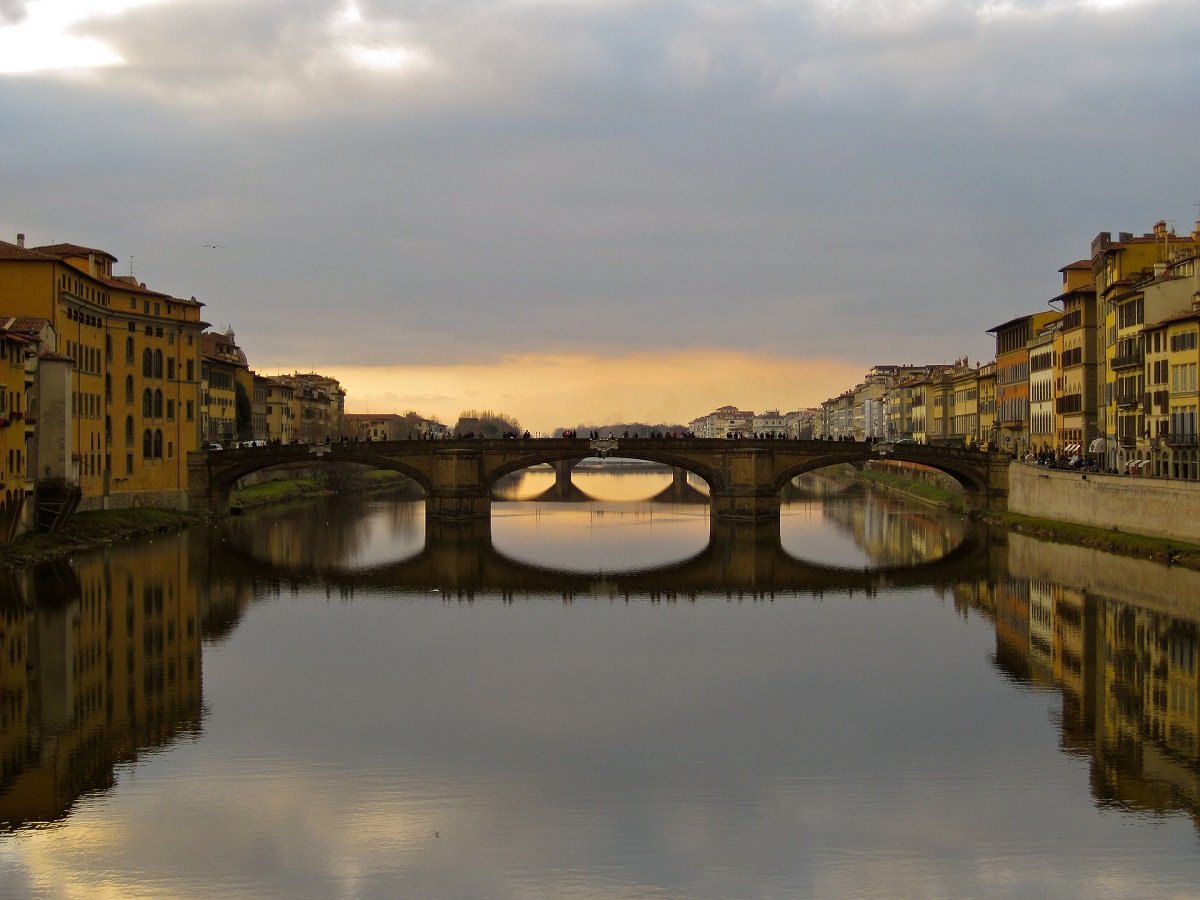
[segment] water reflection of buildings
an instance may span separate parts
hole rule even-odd
[[[1058,690],[1062,698],[1061,741],[1065,752],[1090,758],[1092,791],[1098,802],[1155,814],[1184,813],[1200,825],[1200,777],[1198,648],[1200,644],[1200,573],[1108,556],[1094,551],[1038,542],[1015,535],[1009,537],[1009,576],[999,582],[962,584],[954,592],[959,606],[983,612],[996,626],[995,665],[1008,677],[1021,684]],[[1053,572],[1079,586],[1067,587],[1048,575]],[[1096,592],[1103,585],[1110,596]]]
[[[816,474],[810,474],[794,479],[795,491],[783,496],[820,498],[823,516],[851,535],[873,564],[913,565],[944,557],[963,541],[965,527],[961,520],[936,511],[898,502],[880,493],[862,490],[861,483],[848,483]]]
[[[115,766],[199,729],[201,713],[200,611],[196,581],[187,577],[187,543],[182,537],[156,542],[153,554],[132,546],[81,557],[74,569],[63,564],[43,567],[20,577],[9,576],[4,584],[0,625],[0,826],[59,820],[79,796],[112,786]]]

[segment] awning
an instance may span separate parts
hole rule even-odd
[[[1081,449],[1081,445],[1077,443],[1072,443],[1065,446],[1064,450],[1068,453],[1077,453]]]
[[[1097,437],[1089,444],[1089,453],[1102,453],[1105,449],[1105,437]]]

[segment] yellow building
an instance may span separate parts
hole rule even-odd
[[[1097,321],[1104,320],[1097,341],[1097,355],[1103,366],[1104,377],[1098,402],[1098,428],[1105,440],[1097,448],[1103,447],[1105,468],[1128,472],[1132,463],[1145,469],[1153,459],[1145,421],[1144,396],[1146,389],[1145,354],[1145,327],[1186,309],[1190,303],[1180,306],[1180,290],[1152,290],[1148,299],[1145,288],[1155,283],[1179,253],[1193,254],[1200,245],[1200,231],[1180,238],[1160,220],[1151,233],[1138,236],[1121,232],[1115,242],[1108,231],[1100,234],[1092,241],[1092,270],[1096,288]]]
[[[113,275],[114,256],[104,251],[67,243],[27,249],[21,235],[15,244],[0,242],[0,315],[46,318],[57,343],[41,351],[70,359],[61,440],[39,440],[37,470],[32,473],[39,483],[54,478],[78,491],[81,509],[140,504],[179,506],[186,502],[187,453],[197,448],[198,338],[204,324],[200,319],[201,303],[151,291],[131,277]],[[48,386],[40,399],[38,430],[57,427],[59,412],[55,386]],[[50,443],[62,459],[53,459]]]
[[[281,443],[287,444],[297,437],[294,431],[294,390],[290,384],[277,378],[267,378],[266,415],[268,440],[277,440]]]
[[[1056,345],[1061,343],[1057,338],[1057,322],[1052,322],[1036,333],[1029,341],[1029,447],[1033,453],[1047,453],[1057,450],[1057,426],[1055,408]]]
[[[201,401],[201,430],[204,442],[228,445],[240,439],[241,430],[250,431],[250,400],[246,387],[249,370],[246,356],[236,343],[234,332],[228,328],[224,333],[206,332],[201,336],[201,367],[203,390]],[[239,422],[238,408],[240,392],[243,398],[242,402],[245,412],[244,421]]]
[[[976,446],[979,441],[979,369],[964,366],[953,378],[951,384],[951,419],[950,432],[952,436],[966,446]]]
[[[992,361],[979,368],[977,378],[978,402],[978,423],[977,442],[986,448],[996,449],[995,419],[996,401],[996,363]]]
[[[290,386],[292,390],[291,412],[293,437],[303,443],[319,443],[345,436],[344,421],[345,393],[336,379],[314,373],[297,373],[277,376],[275,380]]]
[[[44,319],[31,320],[9,317],[0,322],[0,542],[8,542],[14,537],[22,523],[28,482],[30,438],[33,425],[29,423],[27,391],[31,357],[35,363],[40,344],[36,337],[21,331],[22,323],[44,323]]]
[[[1021,456],[1030,450],[1029,342],[1042,329],[1059,318],[1060,314],[1054,311],[1046,311],[1018,317],[987,330],[996,337],[996,384],[995,441],[1001,451]]]
[[[1062,268],[1062,292],[1050,302],[1061,303],[1062,315],[1057,334],[1057,354],[1055,368],[1057,444],[1067,454],[1086,454],[1098,436],[1097,421],[1097,388],[1099,373],[1097,346],[1096,290],[1090,261],[1081,260]]]
[[[1157,442],[1157,456],[1161,456],[1161,473],[1170,477],[1193,480],[1200,478],[1200,462],[1197,443],[1199,398],[1197,381],[1200,359],[1200,310],[1191,310],[1169,319],[1152,332],[1156,338],[1161,334],[1161,349],[1166,359],[1155,358],[1160,364],[1156,371],[1165,378],[1162,384],[1156,384],[1154,398],[1158,399],[1166,387],[1166,436]]]

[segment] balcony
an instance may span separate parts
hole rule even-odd
[[[1137,367],[1141,367],[1144,363],[1144,353],[1142,349],[1138,349],[1123,353],[1114,356],[1110,366],[1114,370]]]
[[[1116,405],[1122,409],[1133,409],[1141,406],[1143,398],[1141,393],[1132,393],[1118,392],[1116,396]]]
[[[1131,449],[1135,447],[1137,442],[1135,436],[1127,435],[1122,435],[1118,437],[1118,447],[1125,449]]]
[[[1171,434],[1167,435],[1166,440],[1167,446],[1175,448],[1188,448],[1198,446],[1198,436],[1194,433],[1189,434]]]

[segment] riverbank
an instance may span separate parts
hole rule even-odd
[[[203,516],[183,511],[145,507],[79,512],[56,533],[27,533],[0,547],[0,569],[12,570],[72,555],[77,552],[179,531],[202,522]],[[303,478],[263,482],[234,492],[231,496],[231,509],[251,509],[336,493],[368,493],[399,488],[411,482],[391,471],[365,472],[349,481],[332,484],[326,478]],[[420,491],[414,486],[415,496],[421,496]]]
[[[1200,545],[1169,539],[1005,512],[975,511],[968,513],[972,518],[993,526],[1040,539],[1083,547],[1200,570]],[[849,476],[885,491],[891,492],[937,507],[959,512],[965,512],[962,494],[947,487],[907,478],[900,474],[871,469],[855,470],[847,467]]]

